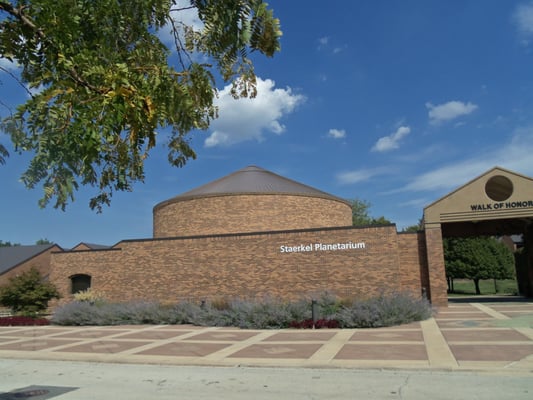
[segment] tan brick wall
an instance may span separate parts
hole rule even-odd
[[[416,233],[403,233],[398,235],[398,244],[400,259],[400,267],[401,287],[402,291],[406,291],[411,293],[415,296],[420,296],[423,292],[427,297],[429,289],[429,279],[426,252],[425,238],[422,232]]]
[[[22,263],[0,275],[0,286],[4,285],[8,283],[10,278],[17,276],[29,270],[34,267],[40,272],[43,277],[47,277],[50,273],[51,253],[54,251],[60,251],[61,249],[57,246],[53,246],[53,247],[38,255]]]
[[[427,251],[427,257],[429,276],[429,294],[432,304],[439,306],[448,306],[447,293],[447,284],[446,280],[444,258],[441,229],[440,224],[437,226],[428,228],[427,226],[424,232],[425,232]]]
[[[154,209],[154,223],[153,238],[218,234],[285,230],[329,227],[350,226],[352,222],[352,212],[349,204],[328,198],[295,195],[273,194],[240,194],[195,198],[173,202],[163,203]]]
[[[522,282],[520,282],[520,286],[524,291],[524,295],[528,297],[533,297],[533,227],[531,224],[526,230],[524,237],[524,244],[527,260],[527,271]]]
[[[417,245],[415,240],[401,238],[401,251],[395,226],[381,227],[312,230],[228,236],[214,236],[191,239],[166,239],[138,241],[125,241],[118,244],[116,250],[71,252],[52,255],[53,268],[51,278],[65,297],[60,302],[70,301],[70,276],[81,273],[91,275],[93,288],[105,293],[107,299],[117,301],[144,299],[173,302],[189,298],[197,300],[219,296],[236,297],[251,297],[274,296],[288,299],[318,295],[327,290],[341,296],[372,296],[384,290],[401,290],[407,287],[419,294],[420,287],[415,291],[416,281],[420,281],[419,270],[415,267],[417,250],[402,258],[402,269],[398,253]],[[356,243],[365,242],[365,249],[280,253],[280,246],[294,246],[318,243],[330,244],[350,242]]]

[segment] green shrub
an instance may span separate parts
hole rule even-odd
[[[13,314],[35,317],[47,309],[49,301],[54,298],[59,299],[60,295],[55,286],[51,282],[44,281],[39,271],[35,267],[10,279],[8,284],[0,287],[0,304],[11,308]]]

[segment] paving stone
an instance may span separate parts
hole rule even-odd
[[[72,353],[70,352],[81,353],[101,353],[105,354],[110,353],[120,353],[120,352],[144,345],[150,343],[147,341],[121,341],[99,340],[99,341],[70,346],[59,349],[53,351],[60,352],[65,352]]]
[[[486,345],[454,344],[450,344],[450,348],[457,361],[508,361],[506,362],[518,361],[532,354],[533,354],[533,343],[530,345]]]
[[[449,308],[440,308],[433,319],[399,326],[373,329],[245,330],[232,327],[206,327],[187,325],[130,325],[95,327],[36,326],[32,327],[0,327],[0,358],[48,358],[70,360],[149,363],[162,363],[196,365],[223,365],[232,366],[236,364],[282,366],[362,367],[370,365],[382,368],[400,368],[406,365],[428,368],[479,369],[484,370],[531,371],[533,356],[533,303],[482,303],[450,304]]]
[[[254,344],[231,355],[230,358],[268,358],[274,359],[281,358],[292,359],[299,358],[306,359],[312,356],[321,346],[320,344],[291,344],[282,343],[278,344]]]
[[[169,343],[136,353],[134,354],[139,355],[164,356],[196,357],[203,357],[225,348],[231,344],[209,343],[192,343],[176,342],[174,343]]]
[[[378,360],[427,360],[428,358],[424,344],[354,344],[350,343],[343,346],[343,347],[335,357],[335,359]]]
[[[63,339],[41,338],[35,338],[33,339],[25,340],[12,343],[2,344],[0,346],[0,350],[32,351],[37,351],[64,345],[79,343],[74,339]]]
[[[475,342],[486,341],[490,342],[499,341],[527,341],[530,339],[522,334],[512,329],[498,329],[482,328],[480,329],[470,329],[472,330],[462,329],[453,330],[447,329],[442,329],[442,332],[446,340],[450,342],[471,341],[477,341]]]

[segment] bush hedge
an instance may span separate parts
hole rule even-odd
[[[136,324],[191,324],[201,326],[231,326],[248,329],[311,328],[364,328],[381,327],[404,324],[429,318],[432,312],[429,302],[424,299],[417,299],[405,293],[394,293],[364,300],[340,299],[328,294],[324,294],[316,300],[317,312],[315,324],[312,319],[311,300],[307,299],[289,302],[269,298],[257,301],[217,299],[200,303],[184,302],[171,306],[145,301],[122,303],[75,301],[58,308],[52,316],[51,323],[59,325],[113,325]]]

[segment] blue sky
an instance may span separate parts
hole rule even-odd
[[[281,21],[283,33],[281,52],[271,59],[254,57],[260,93],[255,100],[231,100],[223,83],[218,84],[220,116],[207,131],[191,132],[191,141],[199,157],[179,170],[167,164],[164,140],[147,161],[145,183],[136,185],[133,192],[115,194],[111,206],[98,215],[88,208],[91,187],[80,190],[65,212],[51,208],[39,209],[37,202],[41,195],[40,189],[28,191],[18,180],[29,158],[12,154],[6,165],[0,167],[1,197],[0,240],[30,244],[41,238],[46,238],[66,248],[81,242],[113,244],[123,239],[148,238],[152,236],[152,208],[157,203],[250,165],[255,165],[346,199],[358,198],[371,203],[370,215],[383,216],[397,224],[398,230],[418,222],[424,207],[496,165],[533,177],[533,2],[470,0],[343,1],[321,2],[271,0],[270,4]],[[25,99],[6,73],[0,73],[0,101],[11,106]],[[8,139],[0,132],[0,141],[8,144]]]

